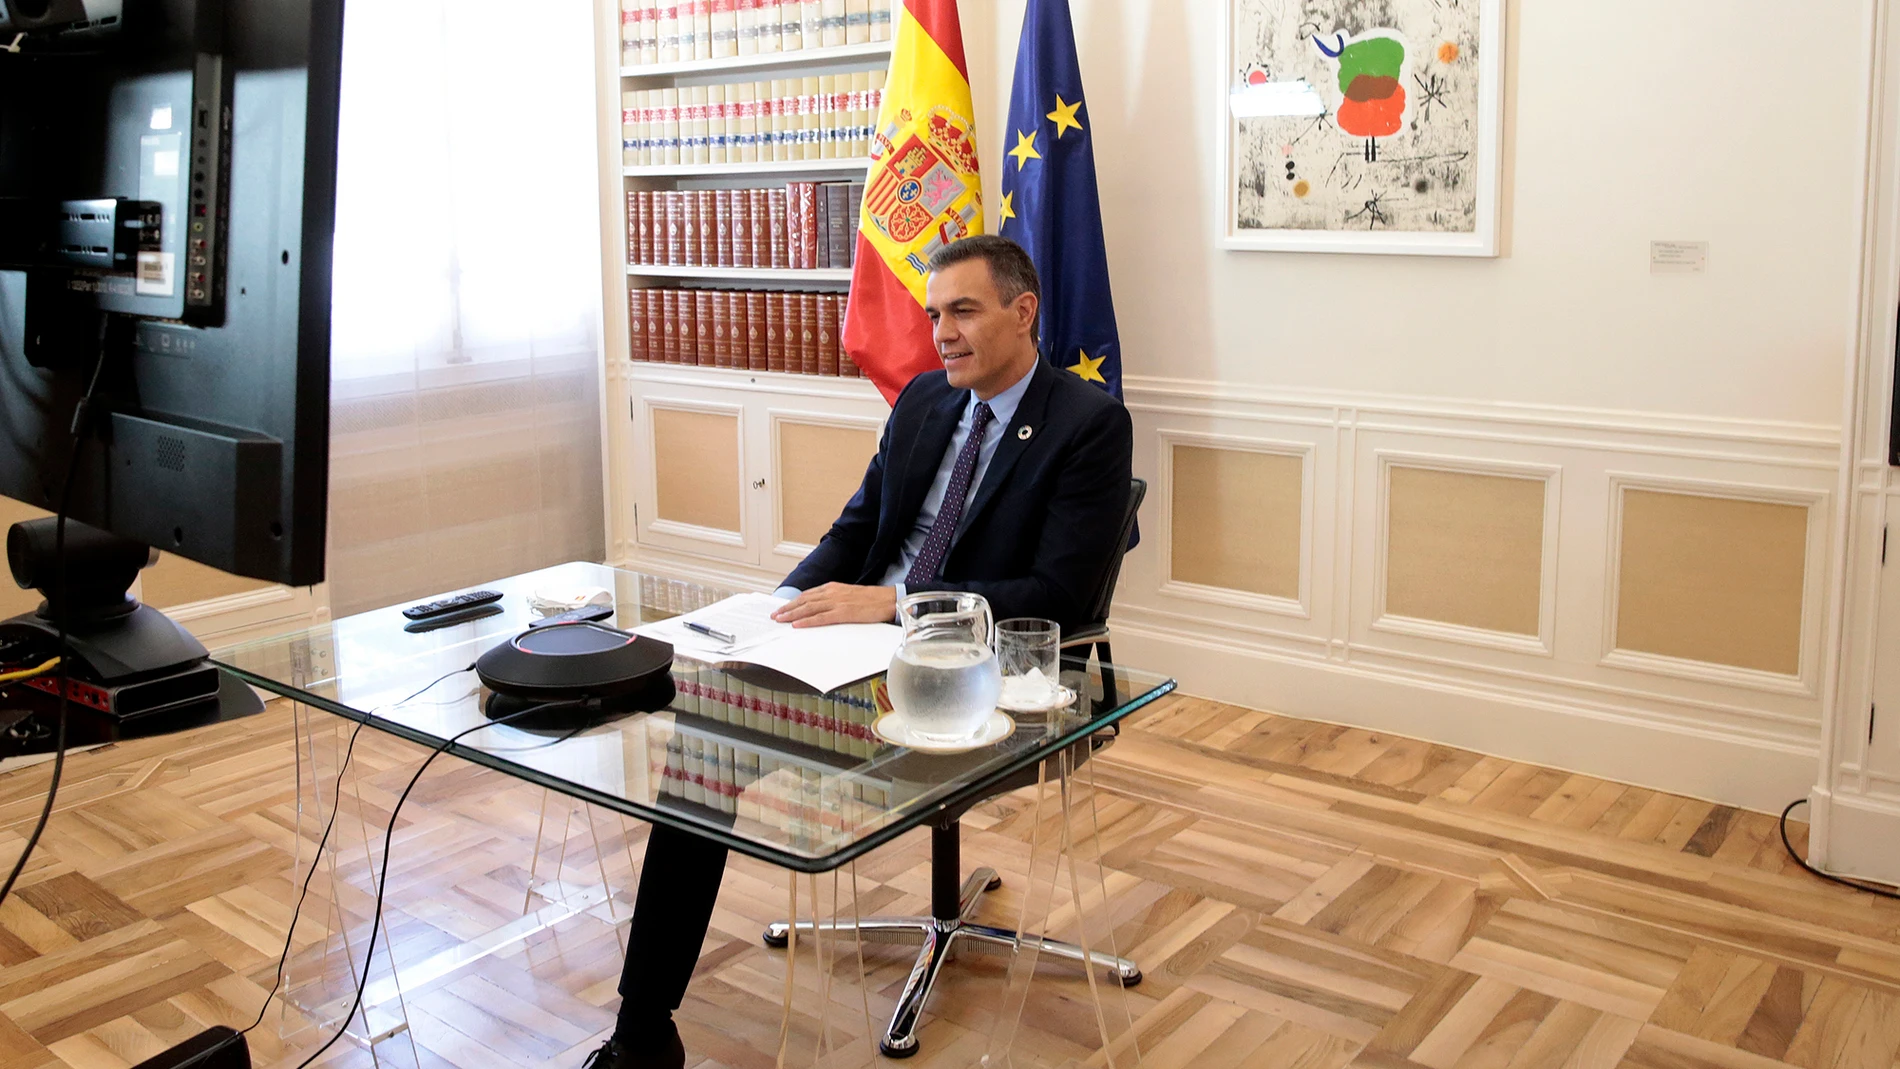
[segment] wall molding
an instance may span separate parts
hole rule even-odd
[[[609,361],[609,377],[617,381],[650,385],[702,388],[713,387],[726,391],[800,397],[829,398],[861,401],[882,398],[870,379],[851,379],[792,374],[625,361]]]
[[[1354,723],[1758,808],[1807,790],[1801,768],[1815,760],[1822,713],[1812,668],[1823,651],[1814,624],[1824,613],[1825,508],[1838,467],[1839,431],[1825,426],[1293,390],[1132,376],[1124,385],[1137,436],[1136,473],[1155,481],[1168,501],[1171,448],[1178,442],[1309,450],[1311,480],[1302,497],[1313,537],[1302,558],[1307,578],[1303,615],[1171,581],[1165,546],[1129,556],[1113,610],[1117,631],[1144,637],[1117,650],[1149,651],[1144,666],[1178,673],[1188,691],[1321,720]],[[1603,649],[1616,534],[1609,511],[1612,476],[1666,490],[1689,486],[1807,507],[1810,522],[1803,607],[1808,680],[1691,664],[1664,664]],[[1537,635],[1522,636],[1394,615],[1384,605],[1391,468],[1402,465],[1542,481],[1545,487]],[[1482,731],[1460,720],[1448,695],[1488,708]],[[1401,712],[1428,693],[1446,705],[1414,724]]]
[[[1813,718],[1700,697],[1677,694],[1667,694],[1592,680],[1556,679],[1545,673],[1487,665],[1475,671],[1470,661],[1418,652],[1348,643],[1346,659],[1362,663],[1401,662],[1429,666],[1468,683],[1483,679],[1504,680],[1513,691],[1528,686],[1558,702],[1590,704],[1594,702],[1626,709],[1646,708],[1642,715],[1687,728],[1713,728],[1804,745],[1814,740],[1817,729]]]
[[[1605,667],[1654,674],[1721,685],[1808,698],[1818,697],[1816,689],[1798,677],[1716,663],[1631,650],[1612,649],[1598,661]]]
[[[1824,708],[1822,756],[1811,798],[1810,862],[1829,871],[1900,882],[1900,856],[1890,845],[1900,840],[1900,805],[1870,796],[1881,789],[1869,776],[1900,772],[1900,743],[1869,738],[1867,718],[1876,697],[1893,693],[1892,665],[1881,671],[1877,632],[1900,616],[1899,592],[1886,564],[1886,530],[1895,517],[1890,501],[1896,487],[1886,448],[1896,341],[1895,300],[1900,291],[1900,137],[1900,82],[1888,75],[1900,53],[1900,24],[1886,0],[1863,0],[1864,44],[1859,60],[1862,102],[1859,174],[1851,208],[1859,238],[1852,265],[1853,291],[1844,326],[1842,436],[1829,551],[1830,610],[1826,620],[1821,681]]]
[[[1553,656],[1557,593],[1557,555],[1561,515],[1561,466],[1446,456],[1389,449],[1375,449],[1377,506],[1372,584],[1373,614],[1369,627],[1376,630],[1547,656]],[[1393,615],[1387,609],[1391,474],[1395,467],[1518,479],[1542,483],[1544,500],[1540,552],[1538,631],[1535,635],[1498,631],[1436,620]]]
[[[1129,619],[1157,622],[1158,628],[1176,627],[1186,630],[1209,626],[1208,618],[1201,614],[1173,611],[1152,606],[1116,600],[1111,608],[1111,619],[1119,629],[1122,620]],[[1243,621],[1220,621],[1217,629],[1224,634],[1243,634],[1265,639],[1318,648],[1322,657],[1333,645],[1328,638],[1261,623]]]
[[[1161,586],[1160,593],[1174,597],[1301,619],[1311,619],[1311,614],[1302,601],[1271,596],[1221,587],[1174,580],[1170,580]]]
[[[1203,414],[1208,402],[1237,404],[1253,409],[1325,410],[1353,414],[1349,422],[1379,426],[1378,420],[1364,420],[1365,414],[1536,428],[1544,432],[1583,431],[1741,444],[1756,444],[1820,453],[1830,469],[1836,467],[1841,434],[1837,425],[1751,420],[1634,411],[1444,398],[1424,398],[1368,392],[1324,391],[1228,382],[1148,376],[1125,376],[1124,393],[1131,404],[1162,405],[1170,401],[1197,402],[1188,410]]]
[[[1671,723],[1615,707],[1463,680],[1441,673],[1289,654],[1196,631],[1165,627],[1143,620],[1116,620],[1117,652],[1133,664],[1164,667],[1179,678],[1183,691],[1287,715],[1402,735],[1768,812],[1808,790],[1817,750],[1814,742],[1717,730],[1694,723]]]
[[[742,547],[747,543],[743,532],[702,526],[662,519],[654,519],[645,526],[649,533],[694,540],[711,544]]]
[[[1414,636],[1444,642],[1483,647],[1545,657],[1553,656],[1554,652],[1550,643],[1548,622],[1540,627],[1542,635],[1538,636],[1478,628],[1425,618],[1400,616],[1382,610],[1368,626],[1373,630],[1393,634]],[[1383,600],[1383,579],[1375,581],[1375,593]],[[1540,615],[1546,611],[1540,606]]]
[[[1818,650],[1825,598],[1827,502],[1830,496],[1826,491],[1806,491],[1787,487],[1612,471],[1608,473],[1609,522],[1601,665],[1731,686],[1818,698]],[[1797,673],[1792,675],[1619,648],[1616,635],[1619,607],[1624,505],[1628,490],[1644,491],[1802,507],[1808,517],[1804,548],[1802,603]]]
[[[1303,619],[1311,619],[1311,605],[1315,487],[1315,447],[1312,443],[1164,428],[1155,431],[1163,454],[1157,489],[1161,514],[1159,540],[1163,548],[1163,593],[1178,597]],[[1297,598],[1289,598],[1174,579],[1173,553],[1174,449],[1182,446],[1292,457],[1301,461],[1301,511]]]
[[[1585,708],[1611,713],[1631,723],[1654,722],[1675,731],[1732,735],[1805,750],[1813,749],[1819,730],[1813,718],[1722,700],[1721,693],[1669,694],[1597,681],[1557,677],[1545,671],[1473,663],[1450,653],[1443,655],[1355,643],[1335,644],[1325,639],[1271,628],[1210,623],[1207,618],[1117,601],[1111,616],[1118,634],[1131,626],[1181,642],[1218,645],[1241,654],[1291,662],[1328,662],[1341,669],[1381,678],[1418,678],[1436,681],[1500,701],[1522,701],[1562,709]],[[1140,666],[1164,671],[1170,666],[1154,662]]]
[[[1864,782],[1863,791],[1857,792],[1883,798],[1900,805],[1900,775],[1870,770],[1858,763],[1849,761],[1841,763],[1840,770],[1844,775],[1852,777],[1862,777]]]

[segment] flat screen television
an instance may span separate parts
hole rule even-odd
[[[0,61],[0,494],[56,511],[71,468],[68,516],[91,527],[236,574],[294,585],[316,584],[323,576],[326,513],[331,265],[342,0],[0,0]],[[94,394],[78,438],[73,433],[75,407],[90,388]]]

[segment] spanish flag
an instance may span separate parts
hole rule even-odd
[[[876,127],[858,231],[858,247],[842,341],[848,355],[891,401],[916,374],[941,367],[923,308],[928,258],[941,246],[982,231],[981,197],[971,93],[955,0],[904,0],[894,36],[892,59]]]

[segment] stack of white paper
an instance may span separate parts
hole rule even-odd
[[[799,629],[773,621],[771,616],[786,600],[765,594],[749,593],[734,596],[682,616],[638,627],[634,633],[668,642],[679,656],[712,663],[746,663],[776,670],[824,693],[887,670],[902,640],[902,629],[893,624],[843,624]],[[730,642],[691,629],[686,624],[697,624],[732,638]]]

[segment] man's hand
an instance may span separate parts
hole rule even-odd
[[[799,628],[844,623],[882,623],[894,621],[896,614],[896,589],[889,586],[860,586],[837,583],[827,583],[801,594],[773,613],[773,620]]]

